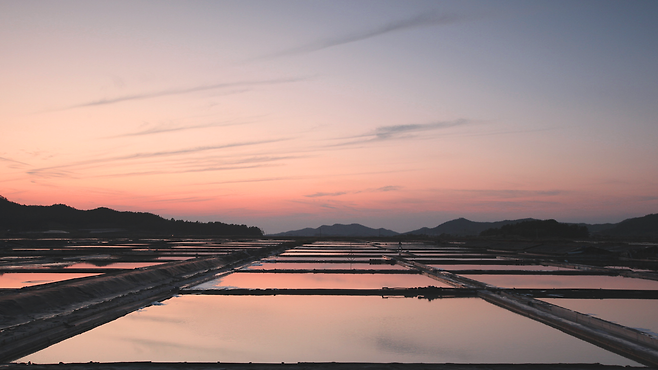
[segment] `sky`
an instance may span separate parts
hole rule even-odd
[[[455,1],[313,1],[222,1],[56,1],[6,0],[0,1],[0,194],[14,202],[33,205],[65,204],[81,209],[108,207],[119,210],[152,212],[167,218],[247,224],[271,233],[335,223],[355,223],[402,232],[436,226],[459,216],[481,222],[531,217],[569,222],[614,222],[658,212],[658,2],[641,0]]]

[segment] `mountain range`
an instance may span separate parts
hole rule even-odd
[[[351,224],[347,225],[341,224],[335,224],[333,225],[323,225],[317,228],[306,228],[298,230],[294,230],[275,234],[271,234],[268,236],[285,237],[290,237],[294,236],[299,237],[313,237],[330,236],[353,237],[383,237],[399,235],[397,232],[382,228],[376,229],[357,224]]]
[[[424,227],[419,229],[403,233],[398,233],[391,230],[382,228],[376,229],[357,224],[343,225],[345,224],[323,225],[317,228],[308,228],[267,235],[277,237],[288,237],[299,236],[308,237],[331,236],[356,237],[370,237],[404,235],[433,236],[447,235],[460,237],[467,236],[478,236],[482,231],[502,228],[503,226],[516,224],[524,222],[541,220],[529,218],[491,222],[475,222],[461,217],[441,224],[433,228]],[[597,236],[640,238],[658,238],[658,214],[652,214],[641,217],[628,219],[618,223],[594,224],[578,223],[573,225],[586,227],[590,235]]]
[[[227,224],[220,222],[201,223],[172,219],[168,220],[154,214],[142,212],[122,212],[103,207],[90,210],[79,210],[63,204],[44,206],[21,205],[0,196],[0,233],[55,232],[67,232],[87,234],[104,233],[127,233],[169,235],[214,235],[237,236],[263,236],[262,230],[254,226]],[[441,224],[432,228],[425,227],[404,233],[400,233],[384,228],[375,229],[358,224],[346,224],[323,225],[317,228],[308,228],[267,235],[275,237],[318,237],[322,236],[337,237],[386,237],[400,235],[438,236],[442,235],[459,236],[476,236],[485,230],[502,228],[503,226],[538,220],[529,218],[491,222],[476,222],[461,217]],[[650,214],[645,216],[627,219],[618,223],[596,224],[575,224],[587,227],[590,235],[620,238],[658,238],[658,214]]]

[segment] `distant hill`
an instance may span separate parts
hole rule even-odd
[[[488,229],[501,227],[505,225],[518,223],[520,222],[534,220],[530,218],[515,220],[508,220],[493,222],[476,222],[463,218],[459,218],[454,220],[448,221],[433,228],[428,228],[426,227],[405,233],[408,235],[420,235],[437,236],[443,234],[455,236],[477,236],[483,231]]]
[[[601,224],[594,224],[579,223],[574,225],[582,226],[586,227],[591,235],[602,233],[602,232],[615,226],[616,224],[609,223]]]
[[[612,227],[600,231],[600,234],[605,236],[620,237],[641,237],[658,238],[658,214],[650,214],[645,216],[641,217],[627,219],[619,223],[612,225]]]
[[[374,229],[358,224],[351,224],[347,225],[341,224],[335,224],[330,226],[326,225],[323,225],[317,228],[305,228],[305,229],[289,231],[276,234],[271,234],[268,236],[278,236],[291,237],[296,236],[307,237],[324,236],[347,237],[367,237],[390,236],[398,235],[398,233],[384,228]]]
[[[560,223],[555,220],[551,219],[549,220],[532,220],[511,224],[504,225],[499,228],[492,228],[481,232],[479,236],[490,236],[505,237],[514,236],[526,238],[586,238],[590,236],[587,227],[573,224]]]
[[[122,212],[103,207],[91,210],[79,210],[63,204],[57,204],[49,206],[38,206],[22,205],[8,200],[0,195],[0,232],[18,233],[33,232],[46,232],[55,230],[76,233],[120,232],[128,233],[168,235],[209,235],[262,236],[262,231],[257,227],[216,222],[203,223],[178,220],[168,220],[150,213],[136,212]]]

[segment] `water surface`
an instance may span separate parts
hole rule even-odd
[[[596,317],[622,325],[640,330],[652,336],[658,338],[658,300],[630,299],[541,299],[541,300],[579,312],[592,315]]]
[[[499,287],[508,288],[561,288],[584,289],[622,289],[645,290],[658,290],[658,281],[622,277],[620,276],[567,276],[545,275],[472,275],[464,274],[463,276],[482,282]]]
[[[444,363],[593,363],[625,365],[638,365],[631,361],[541,324],[475,298],[455,298],[430,301],[414,299],[383,299],[379,297],[265,296],[203,296],[187,295],[166,301],[164,306],[151,306],[25,357],[19,361],[32,363],[142,361],[302,362],[413,362]]]
[[[379,289],[383,287],[423,287],[427,286],[446,287],[450,286],[422,275],[357,274],[332,274],[314,273],[306,274],[250,273],[234,273],[196,286],[191,289],[217,289],[240,288],[255,289],[253,288],[306,289],[329,288],[358,289]]]
[[[99,275],[100,274],[88,273],[46,273],[48,272],[40,273],[0,273],[0,288],[6,288],[15,289],[49,283],[77,278]]]

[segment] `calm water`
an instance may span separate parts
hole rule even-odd
[[[183,295],[143,309],[21,359],[37,363],[141,361],[277,362],[416,362],[439,363],[596,363],[635,366],[639,364],[559,331],[476,298],[448,298],[432,300],[350,296],[249,296]],[[246,273],[236,272],[200,285],[196,289],[267,288],[336,288],[359,289],[393,287],[449,286],[425,276],[400,274]],[[398,270],[406,268],[396,265],[370,265],[369,260],[378,256],[357,251],[386,252],[368,243],[322,242],[288,251],[284,256],[274,257],[243,267],[250,270],[289,269],[357,269]],[[519,288],[571,288],[658,289],[658,281],[603,276],[471,275],[470,278],[500,287]],[[555,304],[650,332],[658,332],[655,315],[658,310],[658,300],[601,300],[545,299]],[[447,270],[481,269],[486,270],[567,270],[559,267],[486,264],[489,259],[474,253],[462,264],[432,265]],[[441,253],[431,260],[458,259],[453,254],[461,251],[452,247],[435,249],[431,246],[408,243],[402,249],[416,248],[417,253]],[[13,274],[31,276],[22,281],[40,281],[35,274]],[[196,246],[192,241],[178,243],[183,248]],[[75,274],[48,274],[50,279]],[[388,243],[387,247],[397,249],[397,243]],[[351,263],[330,263],[332,259]],[[319,258],[328,263],[314,263]]]
[[[649,290],[658,290],[658,281],[622,277],[618,276],[561,276],[541,275],[537,276],[529,275],[468,275],[464,274],[463,276],[495,286],[507,288],[563,288],[586,289],[626,289]]]
[[[597,299],[543,299],[541,300],[583,313],[589,314],[602,319],[640,330],[646,333],[658,338],[658,300],[624,299],[607,299],[603,300]]]
[[[453,264],[451,265],[429,264],[429,266],[446,270],[513,270],[536,271],[554,271],[575,270],[573,269],[560,267],[539,265],[476,265],[478,264],[468,265]]]
[[[357,269],[361,270],[365,269],[374,270],[372,269],[380,270],[406,270],[406,267],[399,265],[378,264],[360,263],[312,263],[308,262],[292,263],[270,263],[263,261],[264,262],[250,265],[244,268],[251,270],[264,270],[287,269],[299,269],[303,270],[308,269]]]
[[[167,262],[163,261],[161,262],[113,262],[105,264],[98,265],[91,263],[87,262],[83,262],[75,263],[66,267],[67,268],[97,268],[120,269],[133,269],[152,266],[162,264]]]
[[[48,272],[40,273],[15,273],[0,273],[0,288],[7,288],[14,289],[31,286],[78,278],[97,275],[100,274],[88,273],[46,273]]]
[[[151,306],[25,357],[18,362],[44,363],[103,361],[177,361],[270,362],[329,361],[348,362],[524,363],[594,363],[632,365],[636,363],[565,334],[557,330],[492,305],[476,298],[458,298],[429,301],[414,299],[383,299],[378,297],[266,296],[201,296],[187,295],[167,300],[163,306]]]
[[[379,289],[383,287],[423,287],[431,285],[438,287],[450,287],[450,286],[422,275],[399,275],[377,274],[370,275],[358,274],[289,274],[267,273],[234,273],[224,277],[196,286],[195,289],[259,288],[280,288],[297,289],[328,288],[363,289]]]

